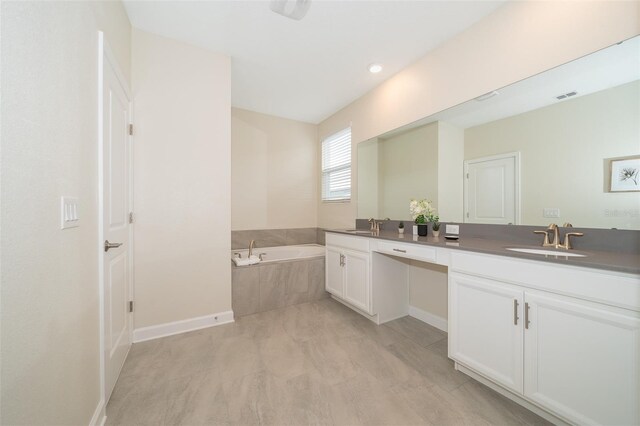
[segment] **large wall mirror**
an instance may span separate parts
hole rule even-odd
[[[640,65],[640,40],[639,36],[459,105],[359,144],[357,157],[358,217],[367,217],[402,219],[409,217],[408,204],[411,198],[432,200],[442,221],[480,223],[538,225],[571,222],[575,227],[640,229]]]

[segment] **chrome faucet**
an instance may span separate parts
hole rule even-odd
[[[248,258],[250,258],[252,254],[253,249],[255,245],[255,240],[251,240],[249,245]]]
[[[553,247],[557,249],[562,248],[568,250],[573,248],[571,244],[571,236],[583,236],[584,234],[580,232],[567,232],[564,237],[564,242],[559,241],[561,240],[558,224],[553,223],[545,230],[538,230],[533,233],[540,234],[544,234],[545,236],[542,245],[544,247]],[[549,232],[553,232],[553,241],[549,242]],[[569,223],[566,223],[562,226],[566,228],[570,228],[573,226]]]

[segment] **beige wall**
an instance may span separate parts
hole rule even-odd
[[[380,214],[382,218],[389,217],[393,219],[410,219],[409,202],[411,198],[431,200],[437,209],[438,173],[438,126],[436,122],[432,124],[408,131],[394,137],[382,141],[379,145],[379,196]]]
[[[631,229],[640,229],[640,193],[611,193],[604,190],[605,174],[603,159],[640,154],[640,80],[607,90],[569,100],[522,114],[467,129],[465,133],[465,160],[517,151],[521,153],[521,179],[522,223],[532,225],[544,225],[550,222],[571,222],[574,226]],[[560,219],[543,218],[543,208],[560,208]]]
[[[464,144],[464,130],[445,122],[438,121],[438,158],[437,162],[438,178],[438,187],[436,192],[438,200],[438,214],[441,221],[450,222],[463,222],[463,204]]]
[[[434,122],[384,139],[376,138],[360,143],[357,148],[358,155],[357,174],[358,190],[358,216],[362,218],[372,217],[376,218],[409,219],[410,215],[408,207],[411,198],[431,200],[436,212],[442,221],[462,221],[463,196],[464,130],[444,122]]]
[[[135,328],[161,324],[231,310],[230,243],[231,204],[230,199],[231,177],[230,108],[230,59],[225,56],[134,29],[132,38],[133,54],[132,74],[136,131],[134,137],[134,200],[136,215],[135,236]]]
[[[636,35],[640,33],[640,2],[632,1],[518,1],[507,3],[492,14],[431,52],[414,64],[406,68],[373,90],[319,124],[319,139],[351,124],[353,145],[495,89],[502,87]],[[354,185],[351,203],[329,204],[324,202],[319,205],[318,221],[320,227],[346,227],[353,226],[357,208],[357,189]],[[354,148],[352,157],[354,166],[353,175],[357,175],[357,152]]]
[[[233,107],[231,126],[232,149],[231,153],[232,165],[231,191],[232,201],[231,229],[236,230],[293,228],[317,227],[318,185],[317,179],[319,166],[317,143],[317,125],[295,121],[239,109]]]
[[[130,23],[120,2],[1,2],[2,89],[1,227],[1,360],[1,424],[88,424],[100,401],[99,342],[97,183],[98,173],[97,133],[98,30],[103,30],[125,77],[130,75]],[[59,219],[60,199],[62,195],[79,197],[80,227],[60,231]]]
[[[357,166],[358,174],[353,177],[359,189],[358,210],[360,216],[366,218],[376,218],[385,217],[380,214],[379,203],[379,183],[380,179],[379,162],[379,152],[380,145],[378,137],[367,141],[363,142],[358,145],[358,164]]]
[[[410,294],[409,302],[410,306],[414,307],[440,318],[446,321],[448,317],[448,272],[446,266],[425,263],[421,262],[411,261],[408,267],[409,294]]]

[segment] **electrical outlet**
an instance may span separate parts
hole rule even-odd
[[[559,208],[544,208],[543,211],[543,217],[548,218],[559,218],[560,216],[560,212]]]
[[[453,225],[447,224],[446,227],[445,233],[448,234],[458,235],[459,233],[459,225]]]
[[[78,199],[74,197],[61,197],[61,229],[65,229],[79,226],[79,218],[78,203]]]

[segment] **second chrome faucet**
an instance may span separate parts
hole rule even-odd
[[[573,236],[580,237],[584,235],[582,232],[569,232],[565,233],[563,242],[560,241],[561,239],[558,225],[553,223],[545,230],[538,230],[533,233],[540,234],[544,234],[544,239],[542,245],[544,247],[553,247],[557,249],[562,248],[568,250],[573,248],[571,244],[571,237]],[[565,228],[570,228],[573,226],[569,223],[566,223],[562,226]],[[553,239],[551,242],[549,239],[549,234],[551,231],[553,234]]]

